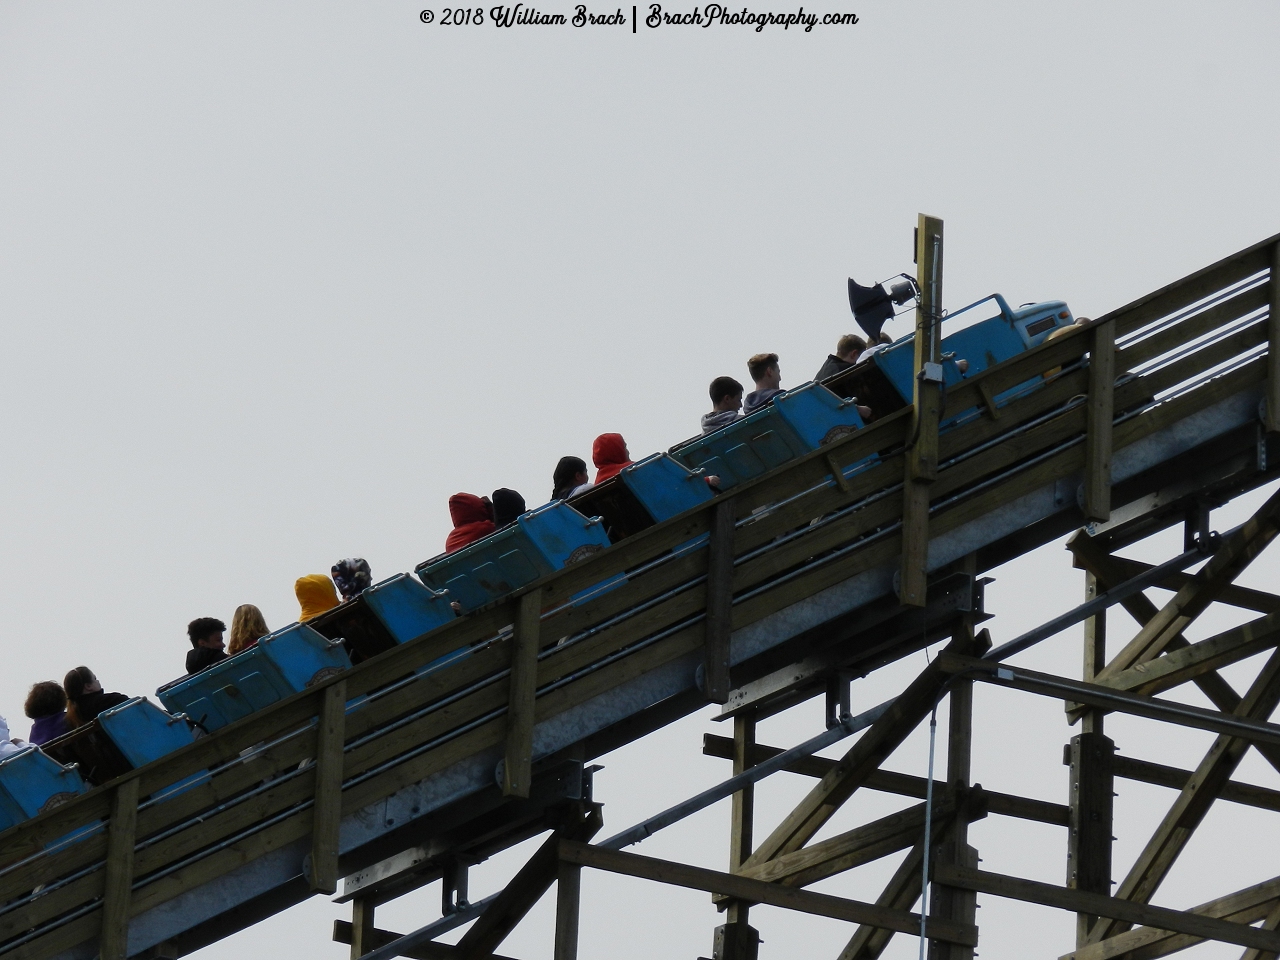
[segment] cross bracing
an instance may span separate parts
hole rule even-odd
[[[408,644],[403,645],[0,835],[0,954],[8,958],[182,955],[346,880],[354,920],[336,933],[359,956],[500,956],[504,938],[543,894],[557,890],[556,957],[576,957],[581,872],[604,870],[711,893],[725,911],[713,951],[726,958],[757,955],[749,908],[763,903],[848,923],[847,958],[878,956],[892,937],[925,935],[935,956],[970,957],[979,941],[976,897],[1007,897],[1076,913],[1078,940],[1055,951],[1081,958],[1160,956],[1209,939],[1237,945],[1249,959],[1280,951],[1280,880],[1222,892],[1187,910],[1152,905],[1159,888],[1215,800],[1277,809],[1277,794],[1232,777],[1250,747],[1280,770],[1280,727],[1269,721],[1280,695],[1276,595],[1234,584],[1280,530],[1275,496],[1241,527],[1212,536],[1209,510],[1280,476],[1280,338],[1274,237],[966,381],[941,399],[947,410],[976,409],[972,419],[936,436],[937,468],[922,494],[915,411],[904,409]],[[733,734],[705,744],[742,774],[777,751],[754,741],[757,719],[825,694],[842,757],[830,761],[800,750],[777,767],[815,780],[806,797],[779,823],[755,823],[749,782],[733,783],[732,862],[723,870],[667,861],[612,843],[590,791],[590,760],[717,699],[732,718]],[[982,602],[982,572],[1072,532],[1071,553],[1087,577],[1086,594],[1120,606],[1142,626],[1131,636],[1106,636],[1105,607],[1085,610],[1086,648],[1081,677],[1048,676],[1017,666]],[[1072,787],[1056,804],[973,785],[969,759],[982,748],[970,725],[974,684],[995,684],[1064,703]],[[1051,884],[980,869],[967,826],[989,816],[1058,824],[1070,835],[1064,883]],[[1194,771],[1116,755],[1103,729],[1109,711],[1211,732],[1217,738]],[[1174,796],[1135,863],[1111,863],[1112,792],[1132,780],[1163,784]],[[946,650],[880,710],[846,721],[847,681],[941,640]],[[944,698],[950,706],[945,767],[930,781],[881,769],[884,761]],[[453,913],[407,941],[373,923],[377,904],[440,879]],[[543,844],[503,890],[469,906],[465,864],[538,834]],[[875,903],[806,890],[806,886],[903,850],[905,857]],[[848,799],[863,788],[915,798],[916,806],[827,839],[815,838]],[[1187,527],[1186,552],[1155,571],[1117,552],[1174,524]],[[1238,604],[1260,614],[1247,625],[1193,643],[1183,634],[1214,603]],[[1247,686],[1231,687],[1219,670],[1271,650]],[[903,608],[894,584],[914,563],[927,595]],[[1213,708],[1188,708],[1160,695],[1194,683]],[[622,572],[627,581],[584,602],[569,599]],[[427,673],[414,671],[461,647],[471,655]],[[992,398],[1032,379],[1038,387],[999,407]],[[1153,577],[1173,594],[1159,605],[1144,592]],[[918,913],[926,872],[933,890],[927,919]],[[168,786],[205,770],[209,778],[176,793]],[[470,922],[456,947],[435,937]]]

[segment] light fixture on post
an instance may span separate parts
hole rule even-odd
[[[848,293],[851,308],[858,324],[868,336],[870,344],[878,343],[883,323],[895,315],[894,305],[902,305],[918,296],[915,281],[906,274],[900,274],[905,280],[888,287],[882,283],[865,288],[850,277],[848,281]]]

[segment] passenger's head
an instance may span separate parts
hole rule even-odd
[[[494,522],[496,527],[500,529],[514,523],[520,515],[526,512],[526,504],[524,498],[516,491],[506,488],[500,488],[492,492],[491,501],[493,505]]]
[[[252,604],[242,604],[234,611],[229,640],[229,653],[234,655],[251,646],[270,632],[260,609]]]
[[[31,687],[24,706],[24,711],[27,717],[34,720],[59,714],[67,707],[67,697],[61,685],[52,681],[37,682]]]
[[[710,385],[709,392],[714,411],[719,412],[740,409],[744,390],[743,386],[732,377],[722,376],[714,379]]]
[[[223,634],[227,627],[222,621],[211,617],[201,617],[190,622],[187,629],[189,639],[193,649],[202,647],[212,649],[221,650],[225,647]]]
[[[458,493],[450,497],[448,503],[451,519],[455,527],[477,522],[493,520],[493,505],[487,497],[481,497],[467,493]]]
[[[597,437],[593,444],[593,462],[598,469],[595,479],[597,484],[616,476],[620,470],[631,462],[629,452],[623,436],[616,433],[605,433]]]
[[[779,359],[777,353],[762,353],[752,356],[748,361],[748,369],[757,389],[777,389],[780,385],[780,374]]]
[[[78,666],[66,674],[63,683],[63,688],[68,701],[73,704],[87,694],[101,691],[101,686],[93,672],[87,666]]]
[[[891,345],[894,341],[892,337],[887,332],[881,331],[879,338],[879,343],[886,345]]]
[[[553,489],[552,500],[564,499],[575,488],[589,482],[589,476],[586,464],[580,457],[566,456],[560,459],[553,474]]]
[[[347,600],[358,595],[372,584],[371,571],[368,563],[363,558],[346,558],[333,565],[331,569],[332,578],[343,599]]]
[[[338,605],[339,601],[332,579],[322,574],[311,574],[298,578],[295,582],[295,595],[300,605],[299,621],[305,621],[317,616]]]
[[[835,354],[839,359],[852,364],[857,362],[859,356],[866,348],[866,340],[855,334],[848,334],[841,337],[838,341]]]

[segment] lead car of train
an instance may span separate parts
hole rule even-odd
[[[723,492],[863,427],[858,403],[883,416],[912,402],[914,340],[907,336],[823,383],[809,382],[778,394],[768,406],[709,435],[692,439],[628,465],[616,476],[567,501],[554,501],[523,514],[516,522],[460,550],[419,563],[413,576],[399,573],[306,623],[295,623],[260,640],[257,645],[196,674],[173,681],[156,691],[164,710],[139,697],[103,712],[96,720],[40,747],[27,748],[0,761],[0,832],[193,741],[197,731],[212,732],[399,644],[420,637],[455,618],[454,603],[465,613],[491,603],[541,577],[598,552],[647,527],[705,503],[718,493],[704,479],[715,475]],[[947,317],[950,326],[960,314],[984,309],[995,314],[942,338],[944,383],[953,385],[1044,342],[1053,331],[1075,322],[1065,302],[1051,301],[1012,309],[998,293]],[[173,795],[209,776],[202,771],[153,794],[153,800]],[[993,398],[1000,406],[1042,384],[1036,377]],[[940,427],[945,431],[978,415],[976,409],[948,412]],[[422,668],[423,673],[467,653],[464,649]],[[875,461],[874,456],[845,469],[851,475]],[[612,581],[583,591],[582,598],[608,588]]]

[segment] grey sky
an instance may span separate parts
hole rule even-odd
[[[548,497],[553,463],[613,429],[641,455],[695,433],[711,377],[744,377],[750,353],[779,351],[785,385],[809,379],[851,321],[843,285],[911,270],[911,232],[918,211],[946,219],[945,305],[953,309],[998,290],[1012,302],[1064,298],[1078,314],[1096,315],[1280,230],[1278,11],[1273,3],[805,3],[806,10],[857,10],[861,24],[813,30],[526,28],[424,26],[410,3],[42,3],[0,2],[0,435],[3,544],[10,571],[0,584],[0,710],[20,731],[26,686],[86,662],[110,689],[144,695],[181,673],[187,620],[256,602],[275,628],[297,617],[292,581],[352,554],[367,557],[377,578],[410,568],[443,547],[449,494],[514,486],[534,505]],[[583,957],[706,956],[717,915],[704,895],[588,874]],[[724,762],[699,756],[700,732],[719,727],[698,716],[610,759],[598,782],[609,826],[620,828],[724,775]],[[975,761],[985,785],[1063,801],[1067,777],[1054,752],[1070,735],[1058,708],[982,690],[978,714],[988,733],[1026,733]],[[1259,822],[1274,850],[1275,824],[1234,809],[1214,816],[1161,896],[1181,907],[1276,873],[1252,842],[1224,865],[1214,844],[1241,842]],[[988,599],[1004,638],[1079,598],[1081,577],[1054,545],[998,575]],[[203,952],[202,957],[346,956],[327,936],[340,909],[319,899]],[[1056,955],[1070,947],[1070,917],[982,898],[983,958]],[[976,841],[990,867],[1061,882],[1065,840],[1059,829],[980,824]],[[835,956],[849,933],[844,925],[759,909],[765,957]],[[725,861],[727,818],[721,807],[641,848],[718,867]],[[1117,862],[1127,864],[1167,796],[1126,785]],[[1137,721],[1114,734],[1129,754],[1187,764],[1204,738],[1156,739]],[[550,956],[550,912],[545,904],[503,949],[518,957]],[[385,911],[379,924],[409,929],[439,910],[434,890]],[[761,736],[788,746],[819,729],[814,710],[768,724]],[[767,826],[806,785],[785,780],[764,789],[759,820]],[[818,887],[870,899],[889,866]],[[1076,672],[1074,634],[1027,662]],[[912,661],[854,690],[871,703],[920,666]],[[923,774],[925,741],[914,737],[892,765]],[[472,889],[484,894],[509,866],[482,867]],[[1277,567],[1268,555],[1245,578],[1267,587]],[[840,825],[892,803],[861,797]],[[915,956],[915,942],[898,937],[886,957]],[[1241,774],[1270,785],[1276,775],[1249,763]]]

